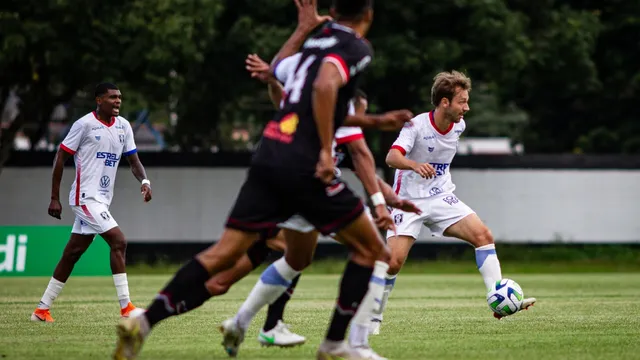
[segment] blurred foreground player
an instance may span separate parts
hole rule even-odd
[[[342,124],[347,114],[349,100],[353,97],[359,76],[372,61],[372,49],[362,38],[368,31],[373,17],[373,10],[369,0],[336,0],[335,7],[340,15],[329,31],[316,37],[304,51],[296,76],[299,80],[285,101],[282,109],[266,127],[261,142],[219,242],[199,254],[177,272],[175,276],[157,296],[143,316],[122,320],[118,326],[118,343],[114,355],[116,359],[134,359],[152,328],[165,318],[197,308],[211,296],[205,285],[211,276],[232,267],[246,252],[261,231],[268,230],[298,213],[324,234],[338,233],[347,243],[352,252],[343,276],[337,305],[327,335],[318,352],[318,358],[334,358],[357,359],[344,342],[346,329],[367,290],[374,263],[386,249],[374,225],[363,212],[364,206],[345,184],[334,176],[334,166],[331,152],[335,129]],[[279,284],[290,282],[300,272],[281,260],[276,266],[271,279]],[[301,243],[287,237],[287,251],[284,260],[307,254],[311,244]],[[301,3],[316,5],[314,1],[297,1]],[[382,221],[391,222],[389,216]]]

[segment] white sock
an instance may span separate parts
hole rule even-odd
[[[117,294],[121,309],[127,307],[128,303],[130,302],[130,298],[128,284],[127,277],[126,273],[122,273],[118,274],[113,275],[114,284],[116,288]]]
[[[392,291],[394,287],[397,275],[393,275],[385,274],[385,286],[380,305],[374,312],[372,318],[380,321],[381,322],[383,318],[383,313],[386,307],[389,298]]]
[[[385,278],[389,265],[380,261],[376,261],[372,275],[370,279],[368,290],[351,322],[349,341],[350,345],[355,346],[366,346],[368,343],[368,335],[369,323],[375,311],[379,309],[379,304],[381,304],[386,282]]]
[[[491,288],[496,282],[502,279],[500,263],[497,256],[495,248],[495,244],[491,244],[482,246],[475,249],[476,260],[477,266],[484,280],[487,290]]]
[[[246,330],[253,318],[261,308],[276,301],[287,289],[290,285],[292,280],[300,273],[289,266],[283,257],[269,266],[261,275],[258,281],[234,318],[241,329]]]
[[[59,281],[52,277],[37,307],[39,309],[49,309],[54,301],[58,296],[64,287],[65,283]]]

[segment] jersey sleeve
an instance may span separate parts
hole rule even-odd
[[[137,150],[134,138],[134,134],[131,125],[127,123],[125,131],[125,145],[123,149],[123,155],[125,156],[129,156],[137,152]]]
[[[364,135],[360,127],[343,127],[338,128],[335,135],[336,144],[338,145],[346,144],[356,140],[364,138]]]
[[[334,64],[337,68],[343,80],[343,84],[347,84],[351,78],[364,71],[371,62],[373,53],[369,45],[365,44],[362,40],[355,40],[345,46],[338,48],[323,57],[323,62],[328,62]]]
[[[404,155],[410,152],[414,145],[416,139],[417,131],[416,126],[412,122],[408,122],[404,126],[395,142],[392,145],[391,149],[396,149],[400,151]]]
[[[76,153],[80,146],[84,137],[84,124],[80,121],[75,121],[72,126],[70,130],[62,142],[60,146],[61,149],[72,155]]]
[[[274,75],[278,81],[284,84],[287,80],[293,73],[299,61],[302,53],[298,53],[283,59],[278,62],[275,67],[274,71]]]

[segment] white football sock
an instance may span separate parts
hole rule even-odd
[[[130,297],[129,293],[128,282],[126,273],[121,273],[119,274],[114,274],[113,276],[114,284],[116,288],[117,294],[121,309],[127,307],[130,301]]]
[[[65,283],[59,281],[52,277],[37,307],[39,309],[49,309],[54,301],[58,296],[64,287]]]
[[[491,288],[495,282],[502,279],[500,263],[497,256],[495,248],[495,244],[491,244],[482,246],[475,249],[476,260],[477,266],[484,280],[487,290]]]
[[[290,285],[292,280],[300,273],[289,266],[284,257],[282,257],[269,266],[261,275],[258,281],[234,318],[241,329],[246,330],[253,318],[261,308],[276,301],[287,289]]]
[[[385,274],[385,284],[381,302],[379,307],[374,311],[373,318],[382,321],[383,317],[383,313],[386,307],[389,298],[392,291],[394,287],[397,275],[393,275]]]
[[[389,265],[380,261],[376,261],[372,275],[370,279],[368,290],[359,307],[351,323],[349,342],[351,346],[366,346],[368,343],[368,335],[369,323],[375,311],[379,309],[379,304],[381,304],[386,282],[385,278]]]

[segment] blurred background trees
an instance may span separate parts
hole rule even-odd
[[[69,123],[93,108],[93,86],[102,80],[118,83],[124,93],[124,114],[143,133],[150,130],[149,149],[236,151],[252,149],[272,111],[264,86],[250,79],[244,68],[245,55],[256,52],[268,62],[295,26],[296,10],[291,0],[139,0],[79,3],[69,0],[8,0],[0,4],[0,106],[3,110],[0,165],[19,136],[23,141],[21,149],[50,149],[61,140]],[[375,21],[369,37],[377,55],[363,85],[375,113],[404,107],[419,113],[430,109],[430,81],[438,71],[456,69],[466,72],[474,81],[467,137],[500,137],[522,145],[527,153],[640,153],[640,124],[635,106],[640,97],[640,2],[629,0],[593,1],[457,0],[446,2],[403,1],[376,1]],[[383,149],[396,136],[373,134],[372,148]],[[321,11],[327,11],[330,1],[320,1]]]

